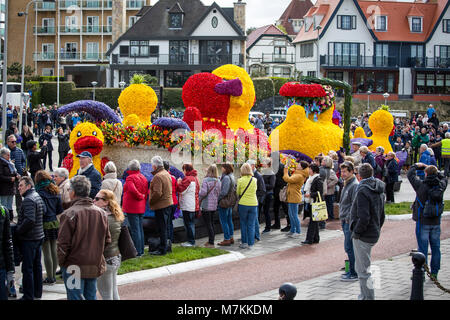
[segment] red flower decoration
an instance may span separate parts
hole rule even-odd
[[[74,154],[70,153],[64,158],[63,162],[62,167],[67,169],[70,172],[73,166],[73,155]]]
[[[290,82],[283,85],[278,93],[282,96],[291,97],[325,97],[326,93],[321,84],[301,84],[294,82]]]
[[[105,175],[104,168],[106,165],[110,160],[108,157],[103,157],[101,160],[101,171],[102,175]]]

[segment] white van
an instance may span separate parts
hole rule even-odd
[[[7,85],[7,95],[6,100],[7,104],[8,104],[14,107],[16,106],[20,106],[20,102],[21,98],[20,96],[21,88],[21,83],[12,82],[8,82]],[[4,103],[3,102],[3,95],[2,97],[3,91],[3,84],[4,83],[0,82],[0,104]],[[28,92],[24,92],[24,101],[28,101],[28,107],[30,104],[29,94]]]

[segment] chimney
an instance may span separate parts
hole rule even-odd
[[[115,43],[122,34],[127,30],[126,11],[126,0],[112,0],[112,43]]]
[[[234,18],[235,22],[239,25],[242,30],[243,30],[244,34],[246,33],[246,3],[241,0],[238,0],[238,2],[235,2],[234,5]]]

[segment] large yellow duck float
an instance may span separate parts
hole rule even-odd
[[[370,151],[375,151],[378,146],[382,146],[386,153],[393,151],[392,147],[389,141],[389,137],[391,133],[394,126],[394,119],[392,115],[388,110],[388,107],[386,106],[374,112],[369,118],[369,126],[372,132],[372,136],[366,137],[364,131],[360,126],[356,129],[354,134],[355,138],[361,138],[370,139],[374,142],[368,147]]]
[[[320,153],[327,153],[331,150],[339,150],[343,144],[343,130],[333,123],[334,97],[331,88],[317,84],[308,85],[310,84],[286,83],[280,90],[280,95],[290,97],[306,97],[313,98],[318,101],[313,103],[308,109],[309,115],[300,101],[296,101],[287,111],[286,120],[273,131],[269,138],[270,143],[273,151],[295,151],[312,159]]]

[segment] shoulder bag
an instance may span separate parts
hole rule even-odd
[[[287,188],[288,186],[287,185],[285,186],[281,189],[279,194],[279,198],[281,202],[287,202]]]
[[[246,192],[248,188],[253,180],[253,177],[251,177],[249,182],[243,193],[239,196],[239,201],[240,201]]]
[[[316,222],[319,221],[324,221],[328,219],[328,215],[327,211],[326,202],[322,200],[320,193],[319,191],[318,193],[319,201],[315,202],[311,204],[312,220]]]
[[[123,261],[134,258],[137,256],[137,252],[133,242],[127,226],[126,225],[122,225],[120,235],[118,241],[119,249],[121,256],[121,261]]]
[[[196,212],[195,217],[196,218],[200,218],[202,215],[201,203],[206,199],[212,190],[216,187],[217,183],[217,181],[216,181],[213,186],[202,199],[199,199],[200,208],[198,212]]]
[[[230,189],[226,196],[222,198],[219,202],[219,206],[222,208],[231,208],[235,206],[237,202],[236,187],[236,185],[231,179],[230,184]]]

